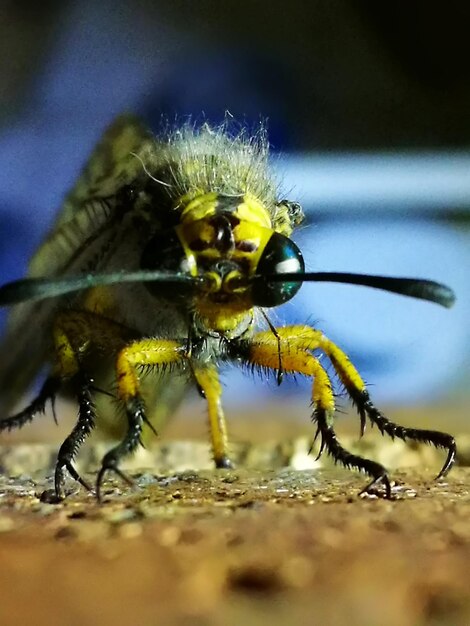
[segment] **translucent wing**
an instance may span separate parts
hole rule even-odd
[[[90,157],[75,185],[67,195],[62,208],[50,233],[31,260],[29,268],[29,276],[45,276],[60,275],[65,264],[69,262],[72,250],[79,246],[109,221],[112,211],[112,199],[119,189],[132,182],[142,171],[142,163],[138,157],[156,142],[150,135],[147,129],[134,117],[125,115],[118,118],[106,131]]]
[[[156,140],[145,126],[136,118],[130,115],[124,115],[117,118],[107,130],[95,148],[80,177],[65,199],[63,208],[58,218],[56,225],[66,223],[87,200],[112,196],[124,185],[131,183],[142,170],[142,163],[137,156],[146,152],[149,147],[154,148]]]
[[[111,125],[93,152],[74,188],[70,191],[52,229],[31,260],[28,276],[59,276],[92,269],[97,255],[114,239],[116,224],[116,193],[142,173],[142,163],[138,157],[149,149],[155,150],[155,141],[137,120],[129,116],[122,116]],[[26,389],[44,364],[50,347],[50,327],[60,300],[52,300],[39,303],[24,303],[13,308],[9,316],[6,333],[0,344],[0,407],[5,413]]]

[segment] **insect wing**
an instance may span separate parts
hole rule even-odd
[[[63,208],[58,217],[56,226],[69,220],[83,203],[94,198],[113,196],[119,188],[132,182],[142,169],[142,164],[138,157],[143,152],[151,145],[155,146],[155,139],[136,117],[129,115],[124,115],[117,118],[105,132],[82,171],[81,176],[66,197]]]
[[[131,183],[142,170],[142,164],[138,155],[155,143],[147,131],[131,116],[121,116],[110,126],[95,149],[76,184],[68,195],[52,229],[31,260],[28,273],[30,277],[46,276],[51,277],[92,270],[99,251],[105,248],[115,235],[116,194],[122,187]],[[5,335],[0,343],[0,409],[6,413],[13,403],[25,391],[44,364],[51,349],[51,328],[57,308],[64,299],[54,299],[36,303],[25,303],[15,306],[10,312]]]

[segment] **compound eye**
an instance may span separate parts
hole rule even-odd
[[[271,282],[266,278],[275,274],[292,273],[303,274],[305,267],[302,253],[293,241],[287,237],[275,232],[271,237],[263,252],[257,267],[256,273],[258,277],[253,281],[252,292],[253,305],[267,307],[277,306],[291,299],[300,288],[302,281]]]
[[[182,245],[175,231],[172,229],[158,232],[149,241],[143,251],[140,265],[141,269],[154,270],[158,270],[168,272],[174,272],[175,274],[188,273],[188,262]],[[164,297],[168,295],[174,295],[174,286],[167,286],[163,283],[158,283],[146,282],[145,285],[150,292],[156,296]]]

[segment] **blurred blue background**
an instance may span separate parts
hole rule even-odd
[[[296,299],[274,315],[283,322],[315,323],[348,352],[368,382],[374,383],[374,398],[389,402],[431,402],[441,397],[467,398],[470,367],[470,174],[470,86],[466,34],[470,9],[463,3],[434,4],[427,2],[402,3],[298,1],[285,2],[147,1],[138,2],[82,0],[78,2],[48,1],[34,7],[27,3],[3,2],[0,8],[0,97],[0,283],[23,276],[31,252],[36,248],[101,132],[117,114],[128,110],[142,115],[157,132],[162,114],[171,120],[189,115],[217,122],[229,111],[238,120],[252,126],[267,118],[276,169],[286,196],[303,204],[309,220],[296,236],[311,270],[366,272],[432,278],[450,284],[459,295],[453,311],[376,291],[337,285],[305,285]],[[227,393],[229,401],[252,400],[255,387],[235,372]],[[256,385],[257,394],[271,393],[272,385]],[[240,386],[248,384],[249,392],[240,395]],[[295,387],[283,384],[286,394]]]

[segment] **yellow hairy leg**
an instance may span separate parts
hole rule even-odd
[[[88,483],[80,477],[73,464],[73,460],[81,445],[94,427],[95,421],[95,409],[92,394],[94,387],[93,381],[81,363],[91,348],[103,350],[114,354],[129,340],[130,330],[94,312],[69,310],[59,313],[55,318],[53,328],[53,340],[55,351],[55,360],[51,373],[44,383],[37,397],[21,412],[1,422],[1,430],[10,430],[14,428],[20,428],[39,414],[44,413],[46,402],[50,400],[54,413],[54,400],[64,381],[73,378],[77,391],[77,397],[79,408],[78,418],[74,427],[60,448],[56,462],[54,490],[44,492],[43,496],[45,500],[56,502],[65,496],[65,471],[86,488],[90,489]]]
[[[189,357],[186,342],[150,338],[142,339],[126,344],[121,327],[117,324],[109,325],[107,319],[95,313],[83,312],[78,313],[69,312],[59,317],[54,332],[57,355],[57,374],[63,377],[73,376],[80,371],[80,355],[86,353],[91,346],[101,348],[112,348],[112,352],[116,353],[116,370],[117,396],[124,403],[128,420],[127,432],[122,442],[105,455],[97,481],[97,493],[100,498],[101,485],[106,471],[111,470],[126,478],[118,468],[119,460],[129,454],[141,443],[143,426],[147,424],[152,428],[146,417],[144,400],[140,392],[140,370],[150,368],[162,368],[187,361]],[[221,405],[221,388],[216,367],[212,366],[193,369],[194,376],[208,403],[209,415],[215,462],[220,467],[229,467],[230,463],[227,454],[227,438],[225,421]]]
[[[329,376],[316,357],[311,353],[316,350],[320,350],[329,357],[340,379],[356,403],[356,398],[368,398],[363,380],[345,353],[319,331],[307,326],[290,326],[282,328],[257,333],[250,342],[247,352],[247,357],[250,363],[275,370],[281,367],[283,372],[303,374],[313,379],[312,388],[313,420],[317,427],[315,438],[320,434],[321,442],[319,457],[325,448],[336,462],[340,462],[345,466],[362,470],[372,476],[373,481],[366,489],[379,482],[384,483],[387,497],[391,497],[391,487],[385,468],[379,464],[353,454],[344,449],[338,441],[333,428],[335,401]],[[359,405],[360,412],[365,410],[364,405]]]
[[[54,328],[54,340],[56,355],[55,375],[65,378],[75,375],[80,369],[80,357],[85,355],[90,349],[104,350],[108,353],[116,355],[117,397],[126,404],[139,395],[140,387],[138,368],[165,366],[183,360],[186,354],[186,348],[180,342],[162,339],[142,339],[129,343],[131,331],[125,327],[99,314],[86,311],[69,311],[58,315]]]
[[[64,471],[67,470],[73,478],[89,489],[89,485],[80,477],[73,465],[73,460],[80,446],[94,427],[95,419],[95,412],[92,394],[94,388],[93,381],[81,365],[82,360],[91,347],[98,348],[115,353],[129,340],[130,330],[98,314],[90,312],[69,310],[59,313],[54,320],[53,337],[55,352],[55,361],[51,373],[44,383],[38,395],[27,407],[17,414],[2,421],[0,430],[9,430],[21,427],[34,419],[36,415],[44,413],[46,402],[50,400],[54,413],[54,400],[64,381],[73,378],[76,384],[79,412],[77,421],[73,429],[63,443],[59,451],[55,471],[55,489],[51,492],[45,492],[44,497],[53,501],[64,498]]]
[[[281,351],[282,370],[288,373],[298,373],[313,378],[311,397],[313,406],[317,409],[324,411],[328,423],[332,422],[335,406],[335,402],[331,382],[327,373],[317,358],[304,350],[292,352],[290,349],[286,350],[282,337],[281,329],[276,329],[279,334],[280,340],[271,333],[260,333],[255,336],[251,345],[250,358],[251,363],[276,370],[279,366],[279,347]]]
[[[182,362],[189,359],[186,344],[177,341],[162,339],[145,339],[134,343],[122,349],[117,358],[117,384],[119,397],[127,405],[131,404],[134,398],[138,397],[139,389],[139,383],[138,368],[162,367]],[[222,388],[220,382],[217,367],[211,363],[200,366],[193,363],[191,367],[195,380],[208,405],[208,414],[214,460],[217,467],[222,468],[232,467],[228,454],[228,443],[226,423],[221,401]]]
[[[320,455],[325,448],[336,462],[340,462],[347,467],[358,468],[374,478],[364,492],[379,483],[384,484],[386,497],[391,497],[391,486],[385,469],[379,464],[350,453],[339,444],[333,429],[334,401],[327,375],[311,353],[319,349],[329,358],[339,378],[360,414],[361,436],[365,430],[366,418],[384,434],[404,440],[411,440],[431,444],[438,448],[447,449],[447,458],[437,478],[444,476],[452,466],[456,453],[456,446],[453,437],[445,433],[423,429],[407,428],[390,421],[373,405],[363,380],[345,353],[321,332],[311,327],[298,325],[285,327],[257,333],[249,344],[246,354],[249,361],[253,364],[288,372],[299,373],[316,378],[317,383],[313,385],[312,398],[314,408],[313,419],[317,426],[317,432],[321,437]]]
[[[276,347],[275,358],[271,364],[266,366],[274,369],[278,368],[281,362],[282,370],[300,373],[307,375],[312,375],[299,369],[302,357],[316,350],[323,352],[330,360],[341,382],[344,386],[355,404],[360,404],[360,399],[368,396],[365,383],[359,373],[346,354],[320,331],[314,328],[304,325],[275,328],[277,337],[270,331],[264,331],[256,334],[253,341],[253,346],[260,350],[265,346]],[[361,435],[365,428],[365,417],[361,410]],[[288,367],[287,363],[292,363],[292,369]],[[279,362],[279,352],[282,358]]]
[[[74,377],[77,379],[77,396],[79,407],[78,419],[72,431],[60,447],[55,469],[54,491],[45,492],[44,498],[50,501],[59,501],[65,497],[65,470],[86,489],[91,490],[90,486],[78,473],[72,463],[79,448],[94,427],[95,423],[95,409],[92,396],[93,381],[81,365],[81,360],[90,349],[100,349],[113,353],[126,343],[130,331],[125,327],[94,312],[70,310],[58,314],[54,323],[53,333],[56,361],[52,373],[52,380],[57,379],[62,380]]]
[[[226,423],[221,401],[222,390],[217,369],[214,365],[207,365],[203,367],[193,366],[193,372],[197,383],[208,404],[208,413],[210,430],[214,461],[217,468],[228,468],[233,467],[228,455],[228,443]]]
[[[125,406],[128,425],[126,434],[120,443],[109,451],[102,460],[102,465],[97,477],[96,488],[97,498],[101,501],[101,488],[106,472],[111,471],[116,473],[127,482],[132,483],[119,468],[119,464],[122,458],[132,453],[142,442],[142,432],[145,424],[153,428],[146,416],[144,401],[140,393],[139,368],[158,368],[181,362],[187,358],[186,345],[176,341],[161,339],[140,339],[121,348],[117,354],[116,363],[117,391],[118,396]]]
[[[85,486],[89,487],[77,474],[71,463],[79,447],[94,426],[95,418],[95,411],[91,393],[93,389],[93,382],[82,369],[81,362],[90,351],[98,350],[116,356],[117,396],[125,405],[128,425],[126,434],[120,444],[108,452],[104,457],[96,488],[99,498],[102,480],[107,470],[112,470],[126,479],[118,467],[120,459],[130,453],[140,444],[143,426],[147,422],[143,400],[140,394],[139,367],[154,367],[167,365],[183,359],[185,355],[185,347],[174,341],[151,339],[140,340],[129,343],[132,333],[128,328],[117,323],[96,312],[71,310],[60,313],[56,318],[53,331],[56,356],[56,362],[53,372],[53,377],[63,380],[76,376],[80,378],[78,395],[79,405],[79,417],[75,427],[60,449],[56,469],[55,498],[63,498],[63,467],[67,468],[71,474]]]
[[[136,341],[126,346],[119,352],[116,362],[117,385],[118,395],[121,400],[126,403],[132,401],[135,397],[139,395],[139,381],[138,368],[155,368],[162,367],[181,362],[187,358],[186,349],[186,345],[178,341],[152,338],[153,339],[145,339]]]
[[[284,362],[286,354],[291,353],[294,355],[300,352],[311,352],[315,350],[320,350],[327,355],[334,367],[341,381],[345,386],[348,389],[353,387],[359,391],[365,390],[365,384],[357,370],[351,362],[346,354],[320,331],[311,327],[303,325],[289,326],[275,329],[282,344],[282,360],[284,369],[286,369]],[[265,331],[257,334],[254,339],[256,343],[272,342],[273,333],[269,331]]]
[[[125,456],[133,452],[140,443],[144,424],[148,423],[145,412],[144,402],[140,393],[139,367],[155,367],[168,365],[186,359],[186,347],[179,342],[156,339],[141,339],[130,343],[131,330],[95,312],[83,311],[66,311],[57,316],[54,328],[54,341],[56,353],[56,363],[53,376],[63,379],[77,376],[79,380],[79,418],[74,429],[61,447],[56,468],[55,497],[59,499],[63,497],[63,467],[67,468],[71,474],[85,486],[89,487],[78,475],[71,463],[80,445],[94,426],[95,411],[91,393],[93,389],[93,382],[82,369],[80,362],[90,350],[97,350],[116,355],[117,396],[125,406],[127,418],[127,430],[121,442],[104,456],[96,485],[97,496],[101,499],[101,486],[106,472],[112,470],[129,482],[127,478],[119,469],[119,462]]]
[[[319,346],[314,344],[314,347],[296,346],[295,328],[302,328],[306,327],[294,327],[276,328],[277,336],[271,331],[257,333],[250,343],[249,359],[251,363],[272,369],[278,369],[281,363],[283,371],[289,373],[298,373],[313,378],[312,393],[311,397],[313,406],[324,411],[328,421],[331,421],[335,410],[335,402],[330,379],[327,373],[316,357],[309,353]],[[317,331],[310,329],[315,333],[322,334]],[[279,351],[281,356],[279,360]]]

